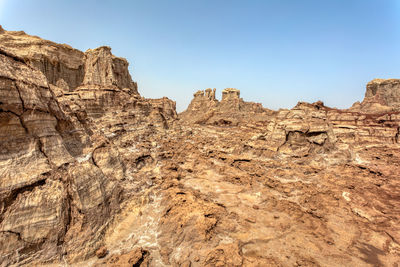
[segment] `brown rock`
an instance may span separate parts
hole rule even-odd
[[[0,130],[0,226],[1,236],[10,240],[17,238],[14,244],[2,246],[1,254],[6,256],[0,259],[0,264],[15,264],[19,262],[52,261],[67,253],[64,259],[71,262],[83,260],[95,254],[95,249],[102,243],[107,225],[119,209],[122,188],[120,182],[132,178],[132,170],[124,167],[137,150],[130,147],[129,140],[165,129],[176,118],[175,103],[165,98],[158,100],[149,100],[140,98],[127,70],[128,63],[123,59],[114,57],[108,48],[88,51],[87,55],[66,45],[60,45],[18,32],[5,32],[0,37]],[[114,148],[108,139],[125,132],[132,132],[120,140],[122,152]],[[97,62],[95,66],[84,68],[85,60]],[[112,64],[113,72],[105,75]],[[141,132],[137,130],[139,125],[145,126]],[[2,245],[7,240],[1,240]]]
[[[361,102],[356,102],[350,109],[350,110],[367,113],[386,113],[396,111],[400,111],[400,79],[374,79],[367,84],[366,88],[365,99]]]
[[[100,247],[96,252],[97,259],[98,258],[104,258],[108,253],[108,252],[107,248],[103,246],[104,247]]]
[[[85,52],[85,63],[83,85],[97,85],[105,87],[111,87],[115,86],[121,89],[127,88],[131,93],[138,94],[137,89],[137,85],[131,79],[128,69],[128,63],[125,59],[116,57],[111,54],[111,48],[104,46],[94,49],[90,49]]]
[[[148,266],[148,252],[144,250],[141,248],[137,248],[129,252],[120,254],[121,255],[110,255],[110,257],[106,260],[100,263],[96,264],[96,266],[106,266],[119,267],[144,266]]]
[[[204,263],[204,266],[242,266],[243,259],[242,258],[239,253],[239,248],[237,243],[233,243],[235,244],[228,244],[220,245],[208,253],[208,254]]]
[[[222,91],[222,100],[218,101],[215,97],[215,90],[207,89],[204,91],[198,91],[194,94],[194,98],[189,105],[187,109],[179,115],[183,120],[191,123],[227,126],[237,125],[244,121],[250,121],[255,123],[266,118],[273,111],[263,108],[260,103],[245,102],[240,96],[240,90],[233,88],[227,88]]]
[[[365,100],[369,100],[373,99],[381,104],[398,108],[400,107],[400,79],[375,79],[368,83],[365,95]]]
[[[126,60],[113,56],[109,47],[102,47],[84,52],[19,32],[0,30],[0,172],[0,266],[30,266],[72,264],[79,266],[243,266],[396,266],[400,253],[400,203],[398,197],[400,162],[400,117],[397,80],[375,80],[368,84],[365,99],[346,111],[327,107],[320,101],[311,104],[300,102],[293,108],[274,111],[263,108],[260,104],[245,102],[237,89],[224,89],[221,102],[215,98],[215,90],[209,89],[197,92],[187,110],[177,116],[174,102],[168,99],[145,99],[138,94],[136,84],[130,77]]]

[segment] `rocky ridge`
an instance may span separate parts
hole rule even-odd
[[[122,184],[128,179],[134,179],[135,174],[126,175],[130,172],[136,173],[148,155],[143,153],[140,148],[132,147],[135,138],[149,137],[168,128],[168,123],[176,117],[175,103],[166,98],[153,100],[144,99],[138,94],[136,84],[130,78],[126,60],[113,56],[107,46],[83,53],[64,45],[59,45],[19,32],[3,32],[0,36],[0,69],[1,149],[0,198],[1,202],[0,237],[3,264],[22,264],[37,259],[43,262],[64,259],[68,261],[82,260],[93,254],[102,241],[106,225],[118,211],[122,192]],[[127,160],[135,162],[126,168],[118,150],[113,148],[114,137],[123,132],[126,139],[121,141],[127,152]]]
[[[237,125],[249,119],[254,122],[259,121],[265,121],[274,111],[262,107],[260,103],[245,102],[240,96],[240,90],[233,88],[227,88],[222,91],[222,100],[218,101],[216,98],[216,89],[209,88],[205,90],[200,90],[195,93],[193,99],[186,110],[180,114],[180,119],[196,124],[202,124],[223,125],[230,126]]]
[[[102,47],[84,52],[19,32],[6,31],[0,30],[0,266],[44,265],[51,266],[221,266],[396,266],[400,257],[399,174],[400,168],[400,80],[374,80],[368,84],[364,101],[344,110],[326,107],[322,102],[310,103],[299,102],[293,109],[269,110],[256,103],[247,102],[240,98],[240,91],[232,88],[223,89],[221,102],[216,99],[216,90],[198,91],[186,111],[178,115],[173,101],[166,99],[146,99],[140,96],[136,83],[131,80],[127,60],[113,56],[109,47]]]

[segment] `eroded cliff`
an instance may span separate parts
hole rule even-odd
[[[0,110],[1,122],[0,201],[0,222],[1,264],[6,265],[33,262],[72,261],[83,260],[93,255],[102,243],[107,225],[119,211],[125,179],[134,179],[130,172],[138,172],[144,152],[139,148],[150,142],[151,135],[164,133],[176,116],[175,103],[166,98],[153,100],[144,99],[138,94],[136,84],[131,80],[126,60],[112,55],[109,47],[103,47],[83,53],[64,45],[60,45],[18,32],[4,32],[0,36]],[[120,152],[124,146],[126,151],[125,159],[131,163],[127,168]],[[115,137],[124,132],[125,139],[113,145]],[[129,148],[137,139],[141,141],[137,148]]]
[[[368,84],[365,99],[346,110],[331,109],[322,103],[299,103],[293,109],[269,110],[256,103],[245,102],[236,88],[223,89],[221,102],[216,99],[216,90],[198,91],[185,113],[177,115],[174,102],[168,99],[145,99],[139,95],[136,83],[131,80],[127,60],[113,56],[109,47],[102,47],[84,52],[19,32],[0,30],[0,266],[38,265],[51,266],[212,266],[396,266],[400,257],[400,212],[399,187],[400,156],[399,135],[400,117],[399,80],[375,80]]]

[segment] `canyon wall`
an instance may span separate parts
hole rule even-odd
[[[124,179],[134,179],[128,174],[134,167],[125,167],[123,152],[126,160],[140,165],[143,156],[140,148],[131,149],[122,147],[134,146],[142,137],[146,138],[157,132],[164,132],[176,117],[175,102],[168,99],[144,99],[138,93],[136,83],[131,80],[127,60],[113,56],[109,47],[101,47],[84,53],[65,45],[60,45],[18,32],[3,31],[0,35],[0,131],[1,138],[0,161],[0,225],[1,263],[7,265],[28,262],[39,258],[41,262],[59,260],[65,256],[69,261],[81,260],[93,255],[100,245],[107,225],[119,209]],[[126,140],[116,140],[123,132]],[[119,150],[113,142],[123,142]],[[145,141],[139,143],[144,146]]]

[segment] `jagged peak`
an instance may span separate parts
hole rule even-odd
[[[392,78],[386,79],[377,78],[375,79],[374,79],[369,82],[368,82],[367,86],[370,85],[376,84],[389,83],[400,83],[400,79],[396,79]]]
[[[102,46],[92,49],[90,48],[85,51],[85,53],[92,52],[102,51],[103,50],[111,52],[112,48],[109,46]]]
[[[129,89],[128,91],[138,95],[137,84],[133,82],[128,69],[129,64],[126,59],[114,56],[111,52],[111,47],[107,46],[103,46],[93,49],[89,49],[84,52],[73,48],[66,44],[60,44],[40,38],[40,37],[29,35],[24,32],[5,31],[1,28],[5,33],[0,35],[0,41],[2,50],[15,58],[19,58],[31,66],[39,70],[46,76],[48,83],[56,86],[61,83],[69,86],[64,86],[66,91],[70,91],[82,86],[90,85],[99,88],[110,88]]]
[[[208,88],[204,90],[199,90],[194,93],[193,95],[195,99],[204,97],[210,100],[216,100],[215,93],[216,95],[216,88],[210,89],[212,88]],[[231,95],[238,98],[240,97],[240,90],[239,90],[235,88],[226,88],[222,90],[222,100],[224,100],[228,95],[231,96]]]
[[[235,88],[227,88],[222,91],[222,101],[232,98],[240,98],[240,90],[239,90]]]
[[[392,107],[398,109],[400,106],[400,79],[374,79],[367,84],[366,88],[365,97],[361,105],[362,107],[366,107],[372,103],[377,103],[381,105],[386,106]]]
[[[299,101],[293,109],[309,109],[309,108],[313,109],[317,109],[324,108],[325,106],[323,101],[319,100],[318,101],[311,103],[300,101]]]
[[[221,92],[224,93],[240,93],[240,90],[235,88],[226,88]]]
[[[121,60],[125,62],[129,65],[129,63],[126,58],[122,57],[114,56],[116,55],[112,54],[112,48],[109,46],[101,46],[96,48],[90,49],[90,48],[85,51],[85,54],[98,53],[102,53],[103,51],[106,55],[110,55],[113,58]]]

